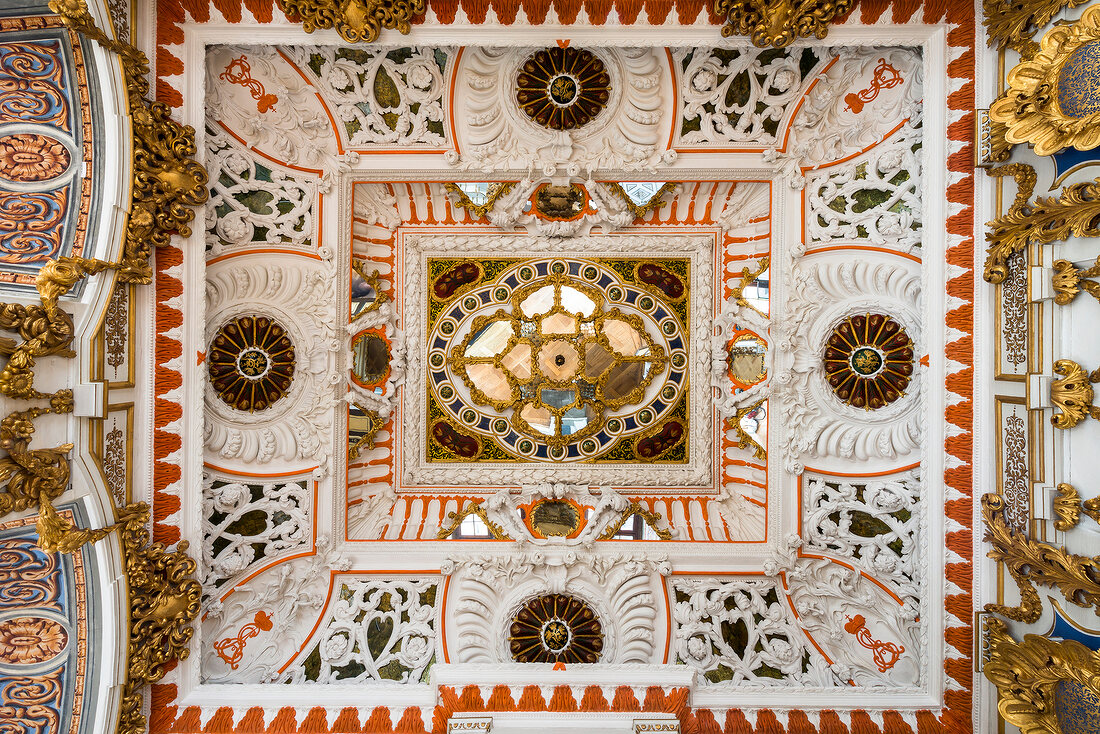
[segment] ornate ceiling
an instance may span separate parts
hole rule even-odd
[[[0,313],[1,392],[12,405],[0,427],[0,547],[0,720],[17,732],[517,732],[549,728],[627,732],[828,732],[1095,731],[1097,718],[1095,504],[1090,486],[1095,348],[1073,337],[1075,321],[1095,317],[1093,192],[1080,173],[1091,165],[1095,12],[1079,9],[1035,46],[1027,30],[1059,13],[987,7],[993,51],[977,47],[974,10],[878,2],[763,3],[417,2],[266,0],[95,4],[61,1],[0,11]],[[1030,202],[1041,176],[1063,194]]]

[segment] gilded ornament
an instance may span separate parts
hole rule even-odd
[[[987,167],[1007,161],[1011,153],[1012,145],[1005,140],[1006,124],[998,122],[994,122],[989,118],[989,109],[975,109],[975,166],[982,167]]]
[[[24,411],[12,412],[0,422],[0,448],[7,452],[6,456],[0,458],[0,482],[7,482],[0,496],[0,517],[12,511],[22,511],[34,506],[43,500],[55,499],[64,492],[68,484],[70,469],[66,456],[74,444],[68,443],[52,448],[29,449],[29,445],[34,431],[34,419],[46,413],[67,411],[50,408],[35,407]]]
[[[1007,260],[1030,244],[1045,244],[1074,237],[1092,237],[1100,235],[1100,179],[1068,186],[1057,197],[1039,198],[1033,203],[1029,202],[1036,178],[1034,170],[1025,164],[1011,164],[989,170],[990,175],[1012,175],[1017,179],[1018,189],[1016,200],[1006,213],[988,223],[986,238],[989,243],[984,273],[985,280],[994,284],[1003,282],[1008,274]]]
[[[377,39],[382,29],[395,29],[404,35],[410,32],[412,19],[424,13],[426,6],[425,0],[277,0],[279,6],[292,21],[301,22],[305,31],[311,33],[319,29],[335,29],[347,43],[372,42]]]
[[[443,185],[447,191],[455,195],[455,205],[470,212],[475,218],[480,219],[484,217],[491,211],[498,200],[514,188],[516,182],[495,182],[490,184],[485,196],[485,201],[480,204],[475,203],[466,192],[456,183],[448,182]]]
[[[983,0],[983,22],[987,29],[988,43],[1001,49],[1011,48],[1019,52],[1025,60],[1032,58],[1038,49],[1038,45],[1032,39],[1036,31],[1045,26],[1059,13],[1064,9],[1078,7],[1089,0],[1029,0],[1025,3],[1018,0]]]
[[[74,553],[87,542],[98,542],[123,526],[125,522],[121,521],[101,529],[77,529],[72,522],[60,516],[46,495],[39,497],[39,515],[36,525],[39,547],[48,552]]]
[[[1082,511],[1096,522],[1100,524],[1100,497],[1095,497],[1085,500],[1082,504]]]
[[[633,213],[635,217],[639,219],[644,217],[651,212],[662,207],[665,203],[663,200],[665,196],[675,190],[679,182],[665,182],[649,200],[642,204],[635,203],[620,184],[613,182],[599,182],[623,201],[629,211]]]
[[[633,500],[630,505],[622,512],[617,520],[607,526],[598,538],[602,540],[611,540],[620,530],[626,521],[635,515],[639,515],[661,540],[672,540],[672,533],[671,529],[662,529],[658,527],[662,517],[661,513],[650,511],[645,505]]]
[[[487,512],[480,501],[467,502],[460,512],[449,512],[447,519],[448,525],[440,528],[437,534],[437,539],[445,539],[451,536],[459,527],[464,519],[472,514],[480,518],[493,538],[499,540],[513,540],[501,526],[489,519]]]
[[[1076,526],[1080,519],[1081,509],[1080,495],[1074,487],[1067,483],[1059,483],[1056,488],[1056,494],[1053,505],[1054,512],[1057,518],[1053,523],[1055,528],[1060,531],[1066,531]]]
[[[353,290],[352,294],[353,310],[350,320],[355,321],[364,315],[380,308],[382,304],[390,300],[389,294],[382,288],[381,273],[376,269],[368,273],[365,262],[354,258],[351,265],[353,272]]]
[[[1100,381],[1100,369],[1089,374],[1076,362],[1066,359],[1056,360],[1052,371],[1064,377],[1052,381],[1050,389],[1051,393],[1051,401],[1055,409],[1061,411],[1052,416],[1051,421],[1056,428],[1063,429],[1071,428],[1090,415],[1094,418],[1100,420],[1100,406],[1093,406],[1094,391],[1091,384]]]
[[[1054,264],[1053,287],[1056,294],[1054,300],[1059,305],[1066,305],[1073,301],[1083,289],[1100,302],[1100,283],[1089,279],[1100,276],[1100,257],[1097,258],[1093,266],[1086,269],[1077,268],[1072,262],[1062,259],[1056,260]]]
[[[799,38],[815,37],[824,40],[828,31],[828,26],[837,17],[850,11],[856,0],[714,0],[715,14],[727,20],[721,31],[723,38],[735,35],[751,36],[752,43],[759,48],[784,48]]]
[[[1003,563],[1019,588],[1021,600],[1018,606],[1010,607],[998,604],[986,604],[985,610],[1019,622],[1034,623],[1042,615],[1042,605],[1035,585],[1057,588],[1070,602],[1083,607],[1093,607],[1100,616],[1100,558],[1070,554],[1064,549],[1027,537],[1024,533],[1011,530],[1003,516],[1004,498],[996,494],[987,494],[982,497],[982,513],[986,531],[984,539],[993,546],[987,555],[997,563]]]
[[[1010,143],[1031,143],[1037,155],[1047,156],[1069,147],[1084,151],[1100,145],[1100,7],[1094,6],[1085,11],[1078,21],[1070,25],[1057,25],[1043,36],[1038,54],[1014,67],[1009,73],[1007,90],[990,107],[990,120],[1007,125],[1005,139]]]
[[[363,448],[374,450],[377,434],[387,421],[376,411],[367,409],[357,403],[354,405],[362,415],[355,417],[364,419],[365,423],[355,431],[361,435],[351,434],[352,441],[349,447],[348,459],[352,461],[358,459]]]
[[[744,290],[768,270],[770,265],[770,257],[763,257],[757,264],[755,269],[751,269],[747,266],[742,269],[740,283],[734,287],[731,294],[733,299],[739,306],[744,307],[751,308],[762,315],[767,316],[761,312],[745,298],[743,294]]]
[[[130,616],[127,674],[123,692],[118,734],[139,734],[146,731],[147,724],[143,709],[142,687],[162,679],[171,661],[188,658],[190,642],[194,632],[192,625],[200,610],[201,586],[196,579],[197,563],[187,554],[188,542],[180,540],[175,551],[168,551],[161,543],[152,543],[146,526],[149,521],[149,507],[142,502],[121,509],[118,514],[126,520],[120,532],[129,594]]]
[[[109,37],[96,26],[88,11],[86,0],[50,0],[50,9],[60,15],[67,26],[97,41],[106,49],[120,55],[127,82],[128,100],[133,136],[133,163],[132,198],[121,261],[117,264],[122,282],[148,283],[151,279],[150,255],[153,247],[167,246],[173,233],[185,238],[191,235],[190,223],[194,217],[193,207],[204,203],[208,197],[208,176],[203,166],[193,159],[197,151],[192,127],[180,125],[172,120],[170,108],[163,103],[149,100],[149,65],[147,57],[135,47]]]
[[[1004,621],[991,619],[987,622],[989,653],[982,672],[998,689],[998,709],[1002,718],[1025,734],[1057,734],[1095,731],[1100,722],[1100,651],[1092,651],[1076,640],[1057,641],[1033,634],[1026,634],[1022,643],[1011,638]]]
[[[735,415],[727,420],[731,424],[738,436],[738,447],[744,449],[752,448],[756,460],[767,462],[767,449],[758,440],[756,436],[745,428],[744,421],[753,420],[760,410],[767,411],[766,398],[748,406],[738,409]]]

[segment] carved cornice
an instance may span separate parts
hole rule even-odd
[[[848,12],[854,7],[855,0],[715,0],[714,5],[715,12],[726,20],[721,32],[724,38],[735,35],[750,36],[754,45],[761,48],[784,48],[799,38],[815,37],[824,40],[828,31],[828,26],[835,18]]]
[[[291,20],[301,22],[305,31],[311,33],[319,29],[335,29],[345,41],[351,43],[376,41],[382,29],[395,29],[404,35],[410,32],[412,18],[425,13],[426,5],[425,0],[278,0],[278,4]]]
[[[1093,607],[1100,613],[1100,558],[1072,554],[1064,549],[1028,537],[1009,528],[1003,516],[1004,500],[1001,495],[987,494],[982,497],[982,514],[986,529],[985,540],[993,545],[987,556],[1004,565],[1019,587],[1021,603],[1014,607],[997,604],[986,604],[985,610],[1020,622],[1035,623],[1042,615],[1042,605],[1035,585],[1057,588],[1070,602],[1083,607]]]

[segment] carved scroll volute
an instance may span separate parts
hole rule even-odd
[[[856,0],[715,0],[715,12],[727,20],[721,31],[724,38],[735,35],[750,36],[754,45],[761,48],[784,48],[799,38],[815,37],[823,40],[828,32],[828,25],[837,17],[850,11]]]
[[[1092,384],[1100,381],[1100,369],[1090,374],[1086,372],[1082,366],[1072,360],[1062,359],[1054,362],[1053,371],[1064,377],[1052,381],[1050,389],[1051,403],[1059,412],[1052,416],[1051,421],[1056,428],[1063,429],[1071,428],[1090,415],[1094,418],[1100,420],[1100,407],[1093,405],[1094,391]]]

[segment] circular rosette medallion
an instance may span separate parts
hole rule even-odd
[[[66,147],[59,141],[46,135],[31,133],[0,135],[0,178],[19,183],[44,182],[54,179],[67,171],[70,166],[72,157]]]
[[[607,453],[623,437],[633,438],[658,426],[666,415],[683,408],[687,384],[686,303],[681,299],[669,304],[659,289],[629,279],[601,262],[562,258],[507,262],[498,277],[463,291],[441,307],[429,333],[429,386],[453,433],[480,436],[469,440],[471,451],[457,457],[464,460],[473,459],[487,439],[512,458],[530,461],[565,462],[585,461]],[[687,280],[668,271],[683,295]],[[620,269],[633,276],[625,260]],[[647,460],[632,454],[628,459]]]
[[[849,405],[867,410],[876,410],[896,401],[902,396],[911,379],[914,368],[913,344],[903,327],[890,317],[880,314],[867,314],[849,317],[836,326],[826,341],[824,364],[826,378],[835,395]]]
[[[211,344],[207,360],[209,376],[213,387],[220,399],[237,410],[252,412],[266,409],[285,395],[293,380],[295,355],[293,345],[284,327],[268,317],[258,316],[242,316],[228,322],[217,331]]]
[[[552,130],[570,130],[584,126],[597,117],[609,101],[611,80],[602,61],[586,49],[566,48],[549,48],[536,52],[523,63],[517,76],[516,89],[516,100],[523,112],[537,124]]]
[[[588,604],[574,597],[558,594],[552,594],[538,597],[528,602],[517,612],[510,626],[509,646],[513,660],[523,663],[596,663],[600,658],[603,646],[602,627],[596,614]]]

